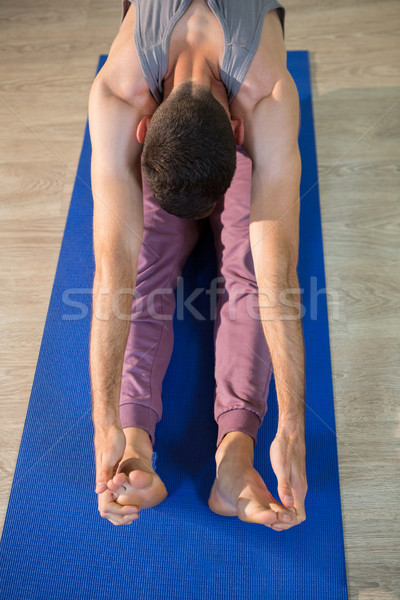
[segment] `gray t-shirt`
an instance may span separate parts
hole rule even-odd
[[[205,0],[212,11],[218,19],[222,27],[225,45],[221,70],[221,78],[227,90],[228,102],[231,103],[241,86],[259,45],[264,18],[267,13],[273,9],[277,9],[284,34],[285,8],[276,0]],[[150,90],[159,105],[163,98],[163,80],[168,68],[168,48],[170,35],[175,25],[189,7],[191,0],[130,0],[135,8],[134,41],[142,69]],[[123,0],[122,16],[121,23],[129,7],[129,0]]]

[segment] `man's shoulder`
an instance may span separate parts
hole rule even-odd
[[[258,48],[253,58],[249,68],[236,96],[231,104],[231,108],[234,112],[236,106],[246,106],[250,110],[261,100],[271,94],[277,81],[284,76],[286,71],[287,53],[282,31],[282,27],[276,10],[272,10],[266,14],[264,21],[259,43]]]
[[[270,93],[263,96],[255,105],[244,103],[239,107],[239,115],[231,111],[232,116],[238,116],[242,118],[244,123],[244,141],[242,146],[251,159],[258,164],[261,170],[269,171],[276,166],[279,172],[286,169],[285,165],[288,161],[289,156],[294,157],[297,162],[298,146],[298,138],[300,119],[300,106],[297,85],[287,68],[277,79]]]
[[[133,35],[135,19],[134,5],[132,3],[112,44],[106,61],[100,73],[100,76],[107,87],[113,94],[128,103],[147,110],[148,114],[152,114],[158,105],[151,93],[143,73],[137,53]]]

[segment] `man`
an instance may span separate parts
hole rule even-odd
[[[225,287],[219,299],[215,329],[216,377],[215,415],[218,426],[215,481],[208,502],[212,511],[283,531],[305,520],[304,500],[307,491],[304,432],[304,355],[297,273],[301,160],[298,146],[299,102],[296,86],[287,69],[284,36],[285,9],[275,0],[135,0],[132,5],[124,1],[122,23],[104,66],[94,81],[89,98],[89,117],[92,145],[92,182],[94,202],[94,234],[95,270],[90,356],[95,436],[96,478],[100,514],[115,524],[131,524],[143,509],[159,504],[168,495],[164,484],[151,466],[156,423],[161,419],[161,384],[172,350],[173,288],[205,220],[209,217],[214,234],[220,275]],[[273,498],[253,466],[255,439],[266,410],[266,398],[273,366],[279,407],[279,426],[270,450],[271,463],[278,480],[279,501]],[[257,313],[249,309],[249,300],[258,300]],[[233,301],[236,318],[229,318]]]

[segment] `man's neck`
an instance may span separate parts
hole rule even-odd
[[[180,53],[172,70],[168,77],[164,81],[164,100],[181,84],[187,81],[191,81],[205,87],[211,91],[215,98],[219,101],[230,118],[230,113],[226,89],[221,80],[217,79],[209,62],[201,51],[189,49],[190,48]]]

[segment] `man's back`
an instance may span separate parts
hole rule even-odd
[[[169,25],[169,35],[159,33],[159,37],[168,37],[168,43],[155,54],[153,50],[145,55],[139,46],[145,47],[151,43],[145,40],[146,31],[144,27],[150,22],[150,13],[146,12],[140,25],[137,21],[142,18],[140,11],[142,6],[141,2],[125,3],[121,27],[111,47],[108,60],[102,72],[102,76],[115,95],[128,102],[141,103],[145,114],[153,114],[161,100],[161,92],[168,95],[174,86],[174,69],[179,57],[190,48],[194,48],[205,56],[216,80],[228,82],[231,88],[227,90],[227,97],[236,95],[230,103],[231,113],[240,116],[244,108],[248,110],[262,98],[270,93],[275,83],[286,67],[286,51],[283,36],[283,8],[271,9],[272,3],[257,0],[257,7],[263,6],[257,33],[254,29],[256,19],[253,17],[250,30],[245,14],[242,21],[244,37],[251,31],[258,41],[255,47],[247,49],[236,46],[233,55],[232,46],[225,46],[228,26],[222,14],[217,18],[205,0],[192,0],[189,6],[187,1],[171,3],[180,5],[178,11],[175,15],[176,22]],[[158,7],[160,1],[147,1],[145,5]],[[157,58],[167,63],[158,65],[154,64]],[[247,56],[247,63],[243,64],[239,61]],[[150,41],[156,39],[153,33],[150,37]],[[236,82],[242,80],[238,90]],[[227,67],[230,71],[229,76],[225,72]],[[150,65],[146,59],[153,61]],[[150,68],[155,72],[151,75]],[[247,4],[244,10],[249,10]],[[279,4],[273,0],[274,5]]]
[[[152,95],[160,104],[163,98],[163,82],[170,72],[174,57],[182,51],[185,43],[203,46],[204,52],[209,58],[215,69],[215,75],[225,84],[229,105],[240,88],[259,46],[264,20],[267,14],[276,9],[283,34],[284,26],[285,10],[277,0],[251,0],[245,4],[240,0],[169,0],[133,0],[133,7],[135,11],[134,40],[141,66]],[[129,8],[125,4],[124,11]],[[169,56],[171,49],[172,61]]]

